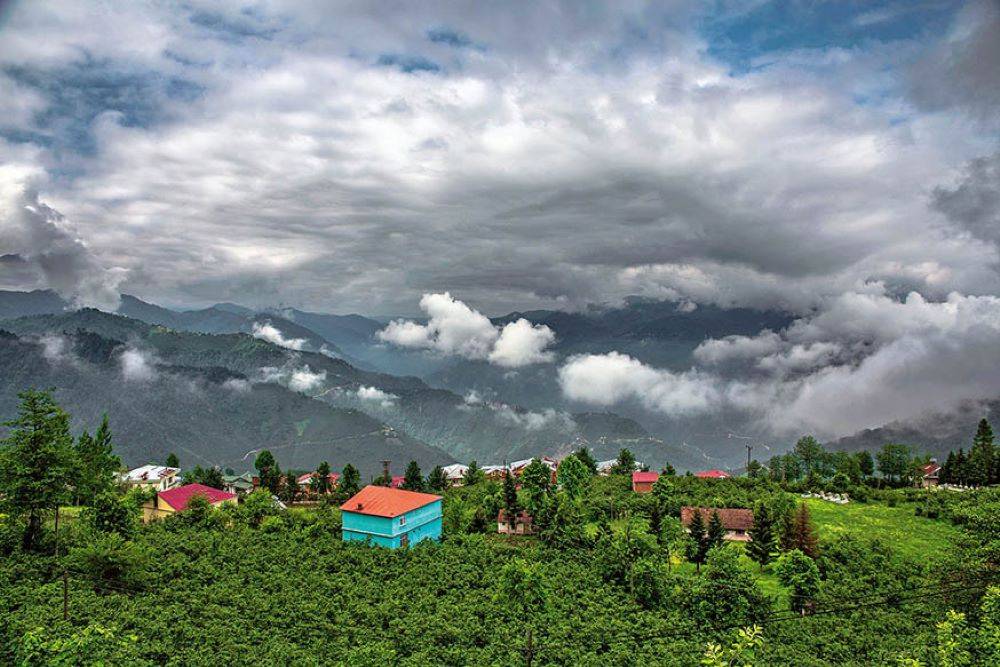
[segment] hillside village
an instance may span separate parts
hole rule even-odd
[[[385,621],[360,620],[350,662],[373,664],[361,655],[408,656],[416,663],[439,664],[454,649],[476,661],[551,664],[612,660],[638,649],[647,664],[773,664],[786,650],[813,651],[838,664],[840,651],[863,652],[874,663],[890,655],[931,660],[957,649],[977,658],[993,654],[971,634],[954,646],[933,638],[946,629],[949,609],[977,615],[1000,596],[994,584],[995,538],[979,517],[1000,508],[1000,464],[989,423],[983,420],[968,453],[962,446],[941,465],[892,442],[877,452],[828,452],[809,436],[765,464],[752,460],[744,471],[708,470],[679,474],[669,466],[654,472],[624,449],[615,460],[596,461],[585,448],[559,459],[543,457],[485,465],[474,463],[437,466],[426,475],[414,461],[399,476],[385,460],[382,473],[365,484],[351,462],[336,471],[325,461],[312,471],[284,470],[270,450],[256,452],[253,470],[183,469],[175,456],[123,471],[109,419],[74,439],[68,432],[68,417],[46,392],[28,391],[0,453],[4,584],[20,596],[8,600],[1,652],[5,661],[20,660],[31,651],[54,656],[74,645],[135,657],[135,664],[157,664],[164,645],[133,618],[108,616],[118,603],[140,604],[168,580],[191,596],[222,605],[196,572],[207,566],[230,596],[236,572],[223,563],[277,557],[246,583],[265,575],[296,589],[314,580],[313,568],[336,574],[350,605],[376,604]],[[390,586],[419,586],[410,594],[446,596],[450,617],[472,626],[467,635],[434,630],[431,645],[378,639],[375,623],[396,623],[419,613],[368,601],[380,579]],[[583,622],[624,633],[615,643],[572,643],[561,624]],[[881,618],[929,637],[918,651],[909,640],[866,644]],[[488,606],[506,619],[503,641],[480,633],[465,604]],[[264,625],[277,633],[278,616],[297,628],[311,623],[282,604],[277,589],[254,598],[277,616]],[[283,643],[254,640],[294,661],[308,649],[290,635]],[[414,583],[417,563],[452,582],[442,589]],[[604,611],[574,612],[586,591],[599,595]],[[41,637],[35,627],[44,619],[55,624],[61,644]],[[352,563],[362,564],[371,580],[346,579]],[[872,608],[860,617],[843,601],[855,598]],[[551,577],[568,566],[573,587]],[[188,620],[186,632],[206,632],[201,621]],[[909,595],[932,585],[942,596]],[[811,628],[804,636],[787,627],[801,623]],[[724,655],[757,656],[734,663]],[[840,617],[845,626],[825,622],[828,615]],[[283,548],[300,553],[286,562]],[[215,645],[226,656],[236,647]]]

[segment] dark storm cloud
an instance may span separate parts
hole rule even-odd
[[[935,44],[923,58],[915,64],[910,74],[910,82],[914,99],[923,107],[934,110],[959,108],[995,127],[1000,126],[1000,15],[1000,4],[993,0],[972,0],[960,13],[949,34]]]
[[[941,187],[934,190],[934,206],[960,227],[980,239],[1000,244],[1000,152],[993,155],[972,160],[967,166],[959,183],[953,188]]]

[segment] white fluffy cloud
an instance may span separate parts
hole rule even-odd
[[[122,375],[126,381],[145,382],[150,381],[156,378],[158,374],[155,365],[155,360],[151,354],[142,350],[129,347],[122,351],[120,355],[119,360]]]
[[[252,335],[257,338],[267,341],[279,346],[294,350],[302,350],[307,342],[306,339],[292,338],[286,338],[278,328],[269,321],[262,323],[258,322],[254,322],[252,328]]]
[[[399,398],[397,395],[384,391],[376,387],[360,386],[355,393],[357,397],[364,401],[369,401],[378,403],[381,407],[392,407]]]
[[[722,397],[717,380],[696,371],[677,373],[652,368],[627,355],[612,352],[605,354],[590,354],[571,357],[559,370],[559,381],[566,398],[597,405],[607,406],[634,399],[650,409],[674,415],[690,415],[717,409]]]
[[[378,339],[401,347],[432,350],[445,355],[455,355],[474,360],[487,360],[491,363],[506,368],[515,368],[550,361],[554,356],[545,350],[555,339],[554,333],[545,325],[534,325],[522,318],[505,325],[502,329],[493,325],[489,318],[446,293],[425,294],[420,301],[420,307],[429,317],[427,324],[401,319],[393,321],[377,333]]]
[[[308,364],[296,366],[291,362],[282,367],[261,367],[259,380],[263,382],[271,382],[283,385],[294,391],[305,393],[321,388],[326,379],[326,371],[313,372]]]

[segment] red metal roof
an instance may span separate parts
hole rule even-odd
[[[717,508],[697,508],[686,506],[681,508],[681,521],[684,526],[689,526],[694,517],[695,509],[699,510],[706,527],[711,519],[713,512],[718,512],[723,527],[727,530],[749,530],[753,525],[753,514],[751,510],[747,509]]]
[[[360,491],[341,506],[341,510],[363,514],[393,518],[406,513],[436,501],[441,500],[441,496],[373,485],[369,485]]]
[[[941,466],[935,463],[930,463],[922,468],[925,477],[933,477],[937,475],[941,469]]]
[[[200,484],[193,483],[158,493],[159,498],[177,511],[184,511],[193,496],[202,495],[212,504],[231,499],[236,498],[236,494],[227,492]]]
[[[632,480],[633,484],[638,483],[655,483],[659,478],[659,473],[651,471],[635,471],[632,475]]]
[[[391,487],[396,489],[400,488],[405,480],[405,476],[401,475],[395,475],[397,476],[392,476],[390,484]]]
[[[701,478],[727,478],[731,476],[724,471],[716,469],[701,471],[694,473],[694,476]]]

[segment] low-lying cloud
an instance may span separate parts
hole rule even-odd
[[[515,368],[551,361],[554,355],[545,349],[555,341],[555,335],[548,326],[534,325],[523,317],[500,328],[496,326],[484,315],[446,293],[425,294],[420,301],[420,308],[430,317],[426,324],[402,319],[394,320],[376,334],[379,340],[404,348],[432,350],[443,355],[453,355],[473,360],[484,360],[503,368]]]
[[[286,338],[278,328],[273,325],[269,320],[265,322],[254,322],[252,326],[252,336],[259,339],[264,340],[285,348],[295,350],[302,350],[307,343],[307,339],[297,338]]]
[[[326,371],[314,372],[308,364],[297,366],[291,363],[281,367],[265,367],[260,369],[259,381],[280,384],[296,392],[307,393],[320,388],[326,380]]]
[[[356,390],[355,395],[363,401],[368,401],[377,403],[382,407],[391,407],[398,401],[399,396],[382,390],[376,387],[362,386]]]
[[[966,401],[1000,396],[1000,373],[996,373],[996,359],[1000,357],[1000,297],[952,295],[934,303],[913,292],[901,301],[889,295],[848,293],[827,302],[820,313],[799,319],[782,332],[762,331],[758,336],[735,336],[703,342],[694,352],[695,366],[684,372],[657,369],[618,352],[573,356],[559,370],[560,385],[565,398],[603,407],[632,401],[669,417],[687,417],[737,409],[757,420],[762,428],[782,437],[810,431],[828,439],[954,407]]]
[[[130,347],[123,350],[119,357],[120,369],[124,379],[133,382],[148,382],[154,380],[158,375],[155,359],[149,352],[135,348]]]

